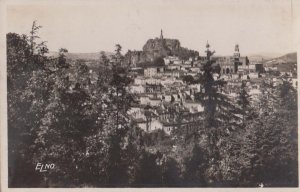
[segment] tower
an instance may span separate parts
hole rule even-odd
[[[208,42],[208,40],[206,46],[206,47],[208,51],[210,46]]]
[[[216,51],[211,51],[209,50],[210,46],[208,42],[208,40],[206,46],[207,50],[205,51],[207,54],[207,59],[209,62],[211,57],[215,52]]]
[[[239,46],[237,43],[235,46],[234,58],[240,58]]]
[[[160,39],[163,39],[163,30],[161,29]]]
[[[239,46],[237,43],[235,46],[235,51],[233,56],[234,62],[234,71],[236,74],[238,70],[238,66],[242,63],[240,63],[240,57]]]

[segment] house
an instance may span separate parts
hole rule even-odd
[[[293,87],[297,89],[297,78],[292,78],[292,83]]]
[[[188,60],[183,63],[186,65],[191,65],[192,63],[192,57],[191,60]]]
[[[197,73],[201,71],[202,70],[198,67],[192,67],[189,69],[193,72],[196,72]]]
[[[151,67],[146,67],[144,70],[144,76],[147,77],[151,77],[159,75],[164,72],[164,66],[155,66],[157,67],[149,66]]]
[[[137,85],[144,85],[145,83],[145,78],[143,76],[139,76],[135,78],[134,79],[134,84]]]
[[[183,61],[178,59],[179,60],[175,60],[172,62],[176,65],[184,64],[183,63]]]
[[[181,68],[181,66],[179,65],[173,65],[171,64],[167,66],[167,69],[170,70],[180,70]]]
[[[169,65],[171,62],[169,58],[165,57],[164,60],[165,65]]]
[[[135,107],[131,107],[130,110],[128,110],[127,114],[131,116],[135,119],[141,119],[145,120],[146,118],[144,114],[144,108],[141,106],[133,106]]]
[[[172,95],[170,94],[165,94],[164,96],[164,100],[167,102],[171,102],[172,98]]]
[[[150,84],[146,83],[145,88],[147,93],[160,93],[162,90],[163,86],[160,84]]]
[[[153,119],[149,124],[149,129],[146,131],[155,131],[153,130],[161,129],[162,130],[163,129],[163,125],[162,124],[159,120],[155,119]]]
[[[189,90],[191,90],[191,89],[195,91],[196,92],[200,92],[201,88],[201,84],[190,84],[192,85],[188,85]]]
[[[150,103],[149,100],[149,96],[147,95],[141,95],[139,96],[140,100],[140,104],[144,105],[148,105]]]
[[[204,111],[204,108],[201,104],[194,101],[188,100],[187,100],[183,103],[184,107],[185,107],[190,110],[188,111],[191,113],[201,112]]]
[[[150,106],[160,106],[162,101],[160,98],[149,98],[149,100],[148,101]]]
[[[134,85],[130,85],[129,88],[130,92],[133,93],[145,93],[146,91],[146,90],[145,86],[144,86],[140,84],[136,84],[138,85],[132,84]]]
[[[163,129],[165,133],[170,134],[174,127],[172,124],[164,122],[163,124],[163,128],[161,129]]]
[[[157,75],[158,72],[156,67],[148,67],[144,69],[144,76],[147,77],[151,77]]]
[[[161,83],[164,87],[166,84],[173,84],[171,83],[175,82],[176,79],[173,77],[165,77],[167,78],[163,78],[161,82]]]
[[[184,72],[179,70],[171,70],[173,71],[168,71],[164,73],[166,76],[179,78],[181,76],[185,73]]]
[[[194,77],[199,73],[195,72],[188,72],[184,74],[186,75],[190,75]]]
[[[258,73],[249,73],[249,78],[251,79],[258,78]]]
[[[135,119],[134,121],[137,125],[139,127],[143,130],[146,131],[147,127],[147,125],[146,120],[142,119]]]

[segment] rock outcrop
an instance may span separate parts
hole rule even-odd
[[[181,59],[187,59],[190,57],[199,56],[199,53],[196,51],[190,50],[186,48],[181,47],[179,40],[175,39],[154,38],[156,39],[149,39],[143,47],[143,51],[128,51],[125,56],[125,61],[128,65],[135,66],[140,66],[155,65],[154,61],[158,58],[162,58],[168,56],[177,56]]]

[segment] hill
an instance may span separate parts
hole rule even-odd
[[[297,53],[296,52],[292,53],[289,53],[284,55],[278,58],[285,61],[286,62],[290,62],[297,63]]]
[[[159,58],[161,58],[172,55],[173,56],[177,56],[181,59],[187,59],[190,57],[199,56],[199,53],[197,51],[186,49],[188,48],[181,47],[180,41],[176,39],[155,38],[155,39],[148,39],[143,47],[142,51],[128,51],[125,55],[125,63],[132,66],[142,66],[155,65],[155,61]]]
[[[297,63],[297,53],[295,52],[291,53],[289,53],[279,57],[271,59],[265,61],[264,64],[266,66],[276,66],[280,64],[289,64],[287,63],[293,64]]]

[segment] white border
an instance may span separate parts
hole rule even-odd
[[[174,192],[185,191],[220,191],[224,192],[241,191],[299,191],[299,187],[297,188],[46,188],[8,188],[7,145],[7,99],[6,95],[7,91],[6,76],[6,5],[19,4],[38,4],[59,4],[77,4],[96,3],[96,0],[25,0],[0,0],[0,96],[0,116],[1,136],[0,134],[1,142],[1,176],[0,174],[1,182],[1,186],[0,191],[18,191],[22,192],[35,191],[39,192],[42,191],[121,191],[170,191]],[[297,52],[298,58],[297,62],[300,63],[300,0],[289,0],[292,2],[293,10],[293,38],[297,45]],[[299,126],[298,129],[298,152],[300,147],[299,136]],[[300,109],[298,107],[298,125],[300,125],[300,121],[299,114]],[[265,0],[271,3],[274,1],[284,1],[282,0]],[[235,1],[244,1],[242,0],[227,0],[229,3]],[[299,88],[298,90],[298,103],[300,100]],[[300,67],[298,67],[298,75],[300,75]],[[299,173],[299,179],[300,177],[300,169],[298,169]],[[143,0],[140,0],[139,3],[143,3]],[[299,157],[299,151],[298,154]]]

